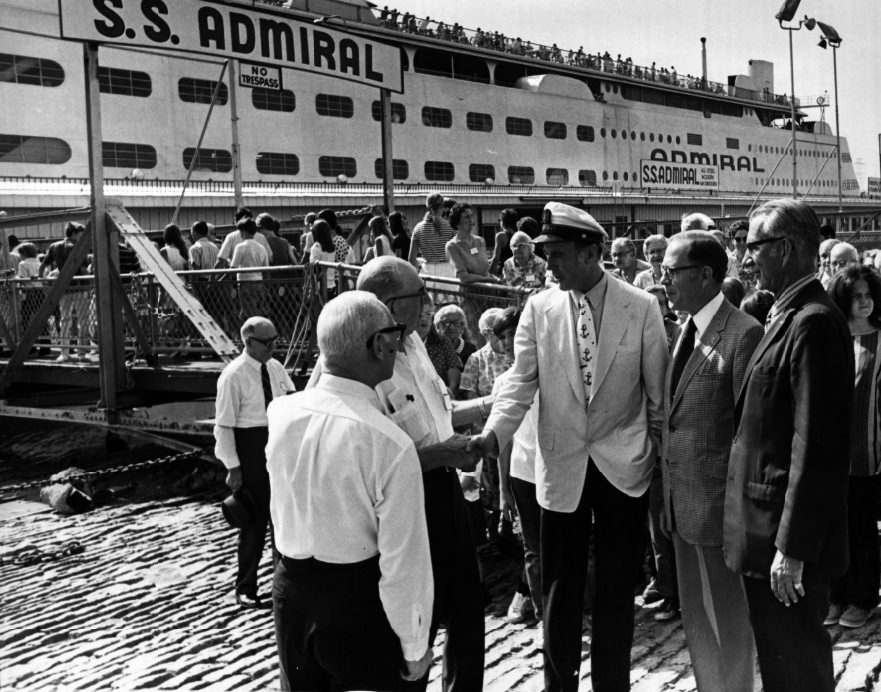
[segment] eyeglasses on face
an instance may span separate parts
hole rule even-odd
[[[395,341],[399,341],[403,339],[406,329],[406,325],[397,323],[391,326],[380,329],[373,333],[368,339],[366,343],[366,348],[370,351],[373,347],[373,343],[376,336],[382,334],[397,334]]]
[[[661,277],[667,279],[673,280],[682,271],[692,269],[699,268],[699,265],[685,265],[677,267],[662,265],[661,268]]]
[[[278,339],[278,335],[274,335],[274,336],[263,339],[253,336],[248,337],[250,340],[255,341],[261,344],[265,347],[269,347],[275,343]]]
[[[749,252],[754,252],[761,246],[766,244],[778,242],[787,239],[781,235],[776,237],[771,237],[758,240],[746,243],[746,250]]]
[[[427,297],[426,288],[424,284],[419,288],[419,290],[413,293],[396,296],[387,299],[385,303],[388,307],[393,301],[409,299],[410,298],[419,298],[424,301]]]
[[[735,236],[734,240],[735,240],[736,243],[746,243],[746,236]]]
[[[449,327],[453,326],[463,328],[465,327],[465,322],[460,318],[443,318],[437,322],[437,327]]]

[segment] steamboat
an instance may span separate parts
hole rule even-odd
[[[236,168],[245,202],[288,219],[322,207],[360,207],[384,201],[380,91],[364,77],[376,69],[363,54],[335,54],[320,30],[323,26],[401,53],[400,90],[390,100],[393,193],[396,205],[418,221],[425,192],[435,189],[477,205],[483,225],[493,226],[499,209],[509,205],[536,214],[548,199],[569,200],[616,227],[640,221],[670,233],[680,213],[701,209],[717,217],[745,215],[757,199],[799,193],[830,215],[842,204],[851,212],[871,209],[860,193],[846,139],[841,137],[840,195],[835,134],[822,118],[812,120],[796,99],[793,122],[791,96],[777,94],[771,62],[749,59],[744,72],[721,82],[634,63],[605,53],[545,46],[487,31],[420,19],[359,0],[292,0],[284,4],[216,2],[217,7],[258,10],[264,24],[213,25],[202,47],[264,39],[264,50],[291,62],[261,77],[242,64],[234,81],[222,55],[182,53],[187,37],[167,51],[102,45],[99,70],[103,136],[101,155],[109,193],[119,197],[145,228],[162,228],[188,180],[181,225],[199,218],[228,224]],[[0,37],[0,208],[19,214],[88,204],[88,170],[83,56],[80,44],[64,40],[57,0],[2,0]],[[171,0],[145,3],[144,26],[173,33],[166,17]],[[123,31],[122,2],[93,1],[108,27]],[[310,43],[282,30],[287,20],[313,24]],[[342,80],[309,70],[322,62],[337,69]],[[796,129],[797,181],[791,180],[792,128]],[[871,214],[846,219],[857,229]],[[236,124],[237,142],[231,145],[231,123]]]

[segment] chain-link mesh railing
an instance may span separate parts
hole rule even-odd
[[[328,297],[328,274],[333,273],[336,285],[330,295],[354,288],[360,266],[320,263],[316,265],[296,265],[249,270],[235,269],[178,272],[188,288],[224,332],[236,343],[240,343],[239,331],[243,322],[252,315],[264,315],[273,321],[279,333],[276,354],[290,368],[306,369],[314,363],[317,349],[314,336],[315,321]],[[122,275],[123,288],[141,328],[155,353],[187,360],[213,356],[213,350],[178,306],[165,293],[154,276],[148,273]],[[75,359],[97,361],[97,311],[93,277],[75,278],[42,329],[31,353],[31,358],[57,358],[62,355]],[[483,309],[523,304],[529,293],[522,290],[494,284],[463,285],[456,279],[426,277],[427,286],[436,306],[451,303],[460,304],[466,312],[472,337],[479,338],[475,324]],[[16,343],[31,323],[51,286],[52,279],[8,279],[0,283],[0,313]],[[127,321],[124,333],[128,358],[136,359],[141,349]]]

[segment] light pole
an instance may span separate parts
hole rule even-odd
[[[818,46],[826,50],[827,44],[833,48],[834,90],[836,129],[837,170],[838,190],[838,212],[843,211],[842,200],[841,159],[840,136],[840,128],[838,104],[837,79],[837,49],[840,47],[842,39],[833,27],[817,20],[817,24],[822,32],[822,36]],[[841,218],[839,215],[838,222],[840,224]]]
[[[809,31],[813,29],[816,23],[814,19],[806,17],[799,21],[797,26],[784,26],[784,22],[791,22],[796,12],[801,0],[785,0],[782,7],[775,16],[779,23],[780,27],[789,33],[790,73],[791,81],[790,102],[792,139],[791,143],[792,153],[792,176],[793,198],[797,200],[798,194],[797,165],[797,150],[795,106],[794,70],[792,33],[801,29],[803,24]]]

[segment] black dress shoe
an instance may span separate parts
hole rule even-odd
[[[271,602],[264,602],[258,595],[254,595],[237,592],[236,595],[236,600],[241,607],[251,609],[266,609],[271,608]]]

